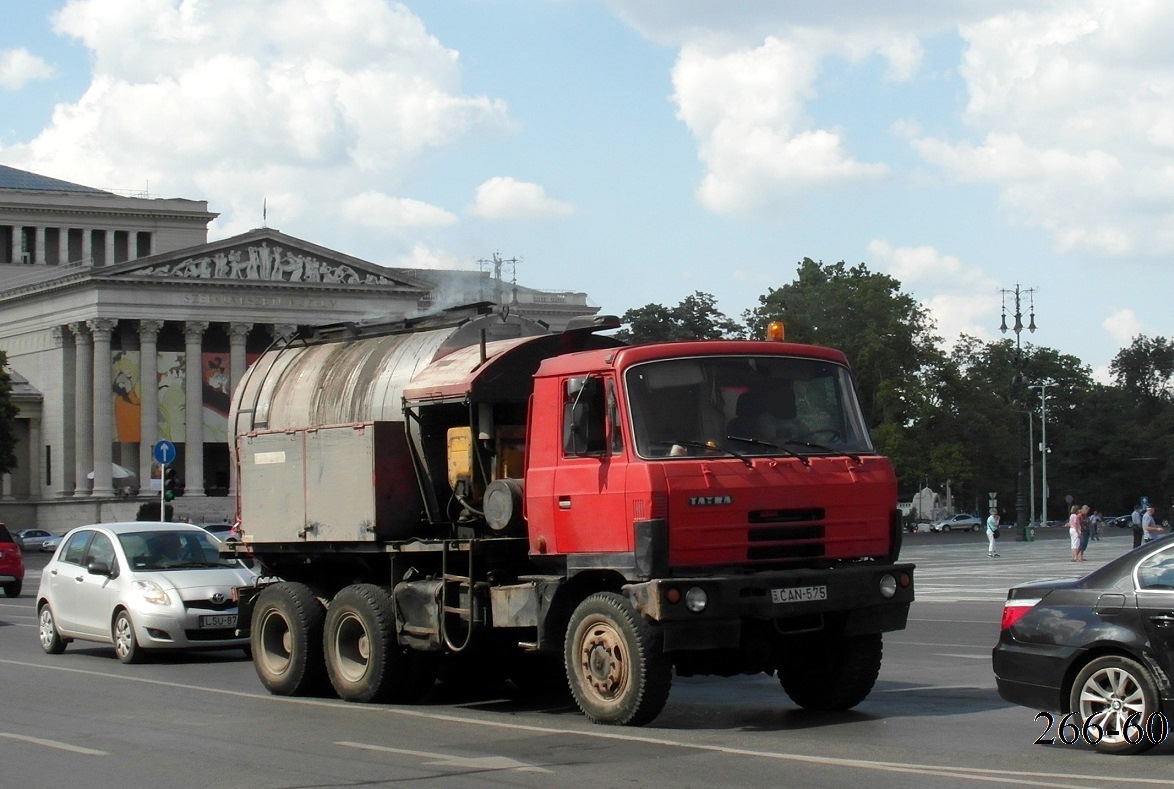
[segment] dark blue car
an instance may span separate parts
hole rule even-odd
[[[1006,700],[1038,711],[1055,712],[1057,726],[1069,712],[1066,742],[1076,733],[1085,741],[1106,753],[1135,753],[1174,738],[1169,729],[1174,700],[1174,538],[1166,537],[1141,545],[1083,578],[1032,582],[1011,588],[1005,603],[999,641],[993,652],[993,666],[1000,695]]]

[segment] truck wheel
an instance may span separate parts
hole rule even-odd
[[[590,595],[575,609],[568,626],[564,654],[570,688],[580,709],[589,720],[596,723],[618,725],[642,725],[651,721],[661,712],[667,701],[671,685],[671,665],[660,650],[655,632],[624,596],[609,591]]]
[[[804,709],[823,711],[840,711],[850,709],[860,703],[868,696],[876,681],[882,660],[883,645],[880,633],[835,638],[821,637],[799,640],[789,644],[779,671],[780,684],[790,699]]]
[[[324,677],[323,656],[320,648],[325,614],[323,606],[309,586],[291,581],[268,585],[258,597],[252,617],[250,643],[255,668],[263,685],[274,695],[306,695],[320,689]]]
[[[386,590],[372,584],[358,584],[344,588],[332,600],[327,611],[324,633],[324,652],[327,672],[331,683],[341,699],[363,703],[384,700],[399,703],[416,702],[429,691],[435,679],[435,672],[429,673],[428,669],[435,661],[399,645],[395,633],[395,620],[392,598]]]

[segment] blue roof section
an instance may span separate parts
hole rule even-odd
[[[6,166],[0,164],[0,190],[12,190],[83,193],[94,194],[111,194],[106,191],[61,180]]]

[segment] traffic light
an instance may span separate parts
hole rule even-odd
[[[167,467],[164,474],[164,490],[163,497],[165,501],[172,501],[175,499],[178,482],[177,481],[177,473],[175,467]]]

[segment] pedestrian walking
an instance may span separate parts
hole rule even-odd
[[[1158,525],[1154,516],[1155,508],[1151,505],[1146,510],[1142,518],[1142,527],[1144,534],[1143,542],[1149,542],[1156,538],[1161,532],[1165,531],[1164,526]]]
[[[1090,525],[1091,541],[1100,541],[1100,529],[1102,522],[1102,517],[1099,510],[1094,510],[1090,518]]]
[[[1089,543],[1091,535],[1091,519],[1090,506],[1086,504],[1079,509],[1081,537],[1079,551],[1079,561],[1085,561],[1084,555]]]
[[[1082,536],[1081,518],[1080,514],[1081,508],[1077,505],[1072,505],[1068,522],[1070,534],[1070,546],[1072,557],[1071,561],[1075,562],[1083,560],[1081,549]]]
[[[986,531],[988,538],[988,558],[995,558],[1000,556],[995,550],[996,539],[1000,538],[1000,532],[999,528],[1000,518],[996,508],[991,508],[986,523]]]
[[[1143,514],[1140,505],[1135,505],[1131,517],[1131,528],[1133,539],[1133,548],[1139,547],[1143,541],[1144,533],[1142,525]]]

